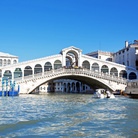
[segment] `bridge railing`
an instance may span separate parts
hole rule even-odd
[[[90,76],[93,76],[98,78],[102,78],[107,80],[114,81],[120,83],[126,83],[127,81],[128,80],[121,77],[115,76],[101,72],[91,70],[82,68],[76,68],[78,69],[74,68],[69,69],[63,68],[59,68],[61,69],[57,69],[49,71],[39,73],[35,74],[22,77],[16,78],[13,80],[16,81],[16,82],[30,79],[37,78],[44,76],[52,75],[56,75],[60,73],[64,73],[64,74],[68,73],[81,74],[86,74]],[[1,79],[0,82],[2,81]],[[1,82],[0,84],[1,86]]]

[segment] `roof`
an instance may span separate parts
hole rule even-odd
[[[89,56],[97,54],[108,55],[113,55],[113,53],[101,51],[97,50],[99,51],[89,53],[85,55],[89,55]]]
[[[17,56],[11,55],[7,53],[0,52],[0,57],[6,57],[15,58],[19,58]]]
[[[60,53],[62,53],[63,51],[70,50],[74,50],[72,49],[82,52],[82,50],[73,46],[70,46],[70,47],[63,49],[62,49]]]

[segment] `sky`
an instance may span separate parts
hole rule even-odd
[[[125,47],[125,41],[132,42],[130,41],[138,40],[138,0],[0,0],[0,52],[8,53],[19,57],[19,62],[40,58],[57,54],[63,49],[72,46],[82,49],[82,54],[93,52],[98,50],[110,52],[116,52],[121,49]]]

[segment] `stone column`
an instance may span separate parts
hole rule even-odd
[[[80,87],[80,93],[81,91],[81,82],[79,83]]]
[[[62,66],[66,66],[66,54],[64,50],[62,53]]]
[[[82,66],[81,63],[81,51],[79,51],[78,58],[78,67]]]

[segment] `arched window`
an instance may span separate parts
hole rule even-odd
[[[80,83],[78,81],[76,84],[76,88],[77,92],[80,92]]]
[[[109,71],[108,66],[107,65],[103,65],[101,69],[101,72],[106,73],[110,72]]]
[[[92,70],[95,71],[99,71],[99,67],[98,63],[93,63],[92,66]]]
[[[60,60],[56,60],[54,63],[54,69],[57,69],[62,68],[62,64]]]
[[[111,67],[110,74],[110,75],[117,76],[118,76],[118,71],[114,66],[112,69]]]
[[[14,78],[17,78],[22,77],[22,72],[21,68],[16,68],[14,72]]]
[[[73,81],[72,86],[72,91],[75,92],[75,83]]]
[[[120,77],[127,79],[127,72],[125,70],[121,70],[119,74],[119,78]]]
[[[11,60],[9,58],[8,60],[8,65],[12,64],[11,63]]]
[[[83,61],[82,66],[83,68],[90,69],[90,63],[87,61]]]
[[[2,59],[0,59],[0,66],[2,66]]]
[[[64,83],[64,92],[66,92],[66,83]]]
[[[24,70],[24,76],[32,75],[32,68],[30,66],[26,66]]]
[[[16,64],[17,62],[17,60],[15,60],[14,59],[13,64]]]
[[[2,77],[2,70],[0,68],[0,77]]]
[[[137,77],[135,73],[133,72],[132,71],[129,75],[129,79],[132,80],[133,79],[137,79]]]
[[[12,79],[12,74],[10,70],[6,70],[4,73],[4,79]]]
[[[50,62],[46,62],[44,66],[44,71],[48,71],[52,69],[52,64]]]
[[[38,65],[35,65],[34,70],[34,74],[41,73],[42,71],[42,66],[40,64],[36,64]]]
[[[5,58],[4,61],[4,65],[5,67],[7,63],[5,62],[7,62]]]
[[[70,92],[71,88],[70,87],[70,82],[69,84],[68,82],[67,87],[68,92]]]

